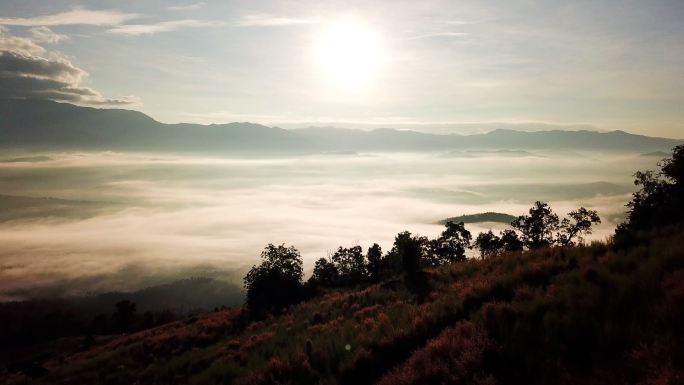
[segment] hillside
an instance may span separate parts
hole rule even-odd
[[[218,307],[238,305],[243,302],[244,292],[234,284],[215,279],[205,278],[190,278],[153,286],[131,292],[111,292],[89,295],[39,299],[11,302],[0,302],[0,323],[3,327],[0,331],[0,362],[5,362],[4,356],[11,353],[15,347],[39,345],[31,349],[43,349],[50,351],[49,347],[54,340],[62,338],[74,338],[80,341],[84,335],[101,335],[116,332],[118,328],[112,317],[115,310],[115,304],[123,300],[135,302],[137,313],[131,324],[132,330],[139,330],[164,323],[193,314],[206,312]],[[60,294],[55,292],[55,297]],[[40,344],[46,344],[47,348]]]
[[[487,212],[485,213],[481,213],[465,215],[450,217],[440,221],[440,224],[444,224],[448,222],[452,222],[457,223],[461,222],[466,223],[472,223],[493,222],[509,224],[517,218],[512,215],[503,213],[491,212]]]
[[[622,131],[603,133],[591,131],[550,131],[528,132],[500,129],[485,134],[465,135],[440,135],[388,128],[367,131],[327,127],[315,127],[293,130],[288,130],[251,123],[235,123],[206,125],[192,124],[163,124],[140,112],[120,109],[99,109],[41,100],[0,99],[0,148],[27,149],[67,149],[184,151],[199,152],[222,152],[301,153],[343,151],[427,151],[484,150],[511,150],[506,152],[468,152],[469,156],[480,155],[521,156],[521,149],[557,150],[561,149],[652,152],[668,150],[683,141],[630,134]]]
[[[636,383],[681,384],[682,328],[684,297],[684,256],[680,246],[684,241],[684,229],[678,226],[640,237],[641,247],[616,252],[603,243],[568,249],[557,248],[502,255],[485,260],[470,260],[430,270],[424,274],[424,287],[419,290],[398,278],[365,288],[335,290],[295,306],[282,315],[250,323],[240,308],[221,311],[110,340],[106,339],[87,350],[60,353],[33,367],[32,374],[46,376],[32,379],[19,374],[3,373],[3,384],[130,384],[134,383],[253,384],[511,384]]]

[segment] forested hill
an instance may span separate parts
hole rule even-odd
[[[206,125],[190,124],[164,124],[136,111],[116,109],[99,109],[41,100],[0,99],[0,148],[27,149],[83,149],[227,152],[300,153],[327,151],[442,151],[476,149],[532,149],[617,150],[644,153],[669,150],[683,141],[630,134],[622,131],[602,133],[590,131],[552,131],[528,132],[500,129],[485,134],[467,135],[439,135],[387,128],[368,131],[323,127],[288,130],[251,123],[235,123]]]
[[[462,215],[454,217],[449,217],[439,222],[443,224],[448,222],[452,222],[456,223],[460,222],[467,223],[474,223],[493,222],[500,223],[509,224],[517,218],[514,216],[509,214],[493,212],[486,212],[484,213],[470,214],[466,215]]]

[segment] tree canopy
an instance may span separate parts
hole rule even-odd
[[[408,275],[415,275],[420,270],[421,260],[424,254],[424,247],[425,240],[421,237],[413,236],[409,231],[405,231],[398,234],[395,238],[394,244],[391,253],[399,259],[404,272]]]
[[[382,250],[380,246],[375,242],[368,250],[366,255],[368,266],[368,271],[369,277],[371,281],[376,282],[380,279],[382,270],[384,265],[383,260]]]
[[[640,171],[636,173],[634,183],[639,189],[633,194],[632,200],[626,205],[629,209],[627,221],[616,229],[616,243],[623,243],[630,239],[630,233],[682,222],[684,218],[684,145],[679,145],[673,149],[673,154],[659,163],[660,171]]]
[[[548,204],[544,202],[537,201],[529,211],[529,215],[524,215],[519,217],[511,223],[512,227],[519,231],[523,234],[523,241],[526,246],[531,249],[535,249],[543,247],[548,247],[554,243],[554,233],[559,229],[559,219]]]
[[[463,222],[456,223],[447,221],[445,230],[441,233],[440,237],[429,242],[429,249],[428,256],[430,265],[435,266],[465,260],[465,250],[471,247],[470,243],[472,239],[471,233],[465,229]]]
[[[366,276],[366,268],[365,259],[362,247],[357,245],[349,248],[340,246],[334,253],[331,258],[335,265],[339,273],[339,279],[345,283],[352,283],[350,284],[361,282]]]
[[[531,249],[536,249],[553,245],[564,246],[574,246],[576,242],[583,242],[583,236],[592,233],[592,226],[601,223],[601,219],[595,210],[589,210],[583,207],[569,213],[567,218],[560,220],[558,216],[546,202],[537,201],[529,211],[529,215],[520,216],[510,225],[522,234],[521,238],[523,245]],[[507,233],[508,249],[517,250],[519,246],[512,234]]]
[[[561,222],[560,227],[560,231],[557,236],[557,243],[563,246],[575,246],[575,238],[580,243],[584,242],[583,235],[587,235],[592,233],[592,226],[595,224],[600,224],[601,220],[596,211],[592,210],[588,210],[581,206],[578,210],[572,211],[568,214],[570,218],[564,218]]]
[[[292,246],[278,245],[268,244],[261,254],[261,265],[253,266],[244,278],[244,285],[247,290],[246,302],[250,310],[254,315],[259,316],[269,313],[278,313],[284,308],[296,302],[301,298],[302,288],[303,266],[302,258],[298,250]]]

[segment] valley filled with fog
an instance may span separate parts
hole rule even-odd
[[[277,157],[228,157],[110,152],[4,153],[0,160],[0,299],[10,299],[95,293],[110,290],[133,290],[186,277],[214,277],[239,283],[246,270],[257,262],[261,250],[268,243],[294,245],[303,253],[307,275],[316,260],[338,247],[359,244],[365,248],[376,242],[388,251],[397,232],[406,230],[433,238],[443,230],[438,221],[448,217],[492,211],[521,216],[535,200],[547,200],[560,216],[581,205],[598,210],[603,222],[591,237],[598,240],[609,236],[626,211],[625,205],[633,189],[632,174],[638,170],[653,169],[662,156],[635,152],[602,154],[567,151],[506,151],[477,152],[365,153],[346,152]],[[482,230],[505,228],[504,224],[482,223],[465,226],[475,235]]]

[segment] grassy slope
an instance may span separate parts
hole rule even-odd
[[[682,382],[682,352],[684,309],[684,230],[680,228],[649,235],[640,247],[618,254],[601,244],[565,250],[553,249],[502,256],[485,261],[469,261],[439,268],[424,274],[430,290],[419,284],[408,285],[398,280],[357,290],[337,290],[292,308],[287,314],[255,323],[246,323],[240,309],[222,311],[120,338],[78,354],[51,361],[49,376],[33,380],[16,376],[0,381],[9,383],[136,384],[229,384],[436,384],[440,383],[511,384],[632,383],[673,384]]]

